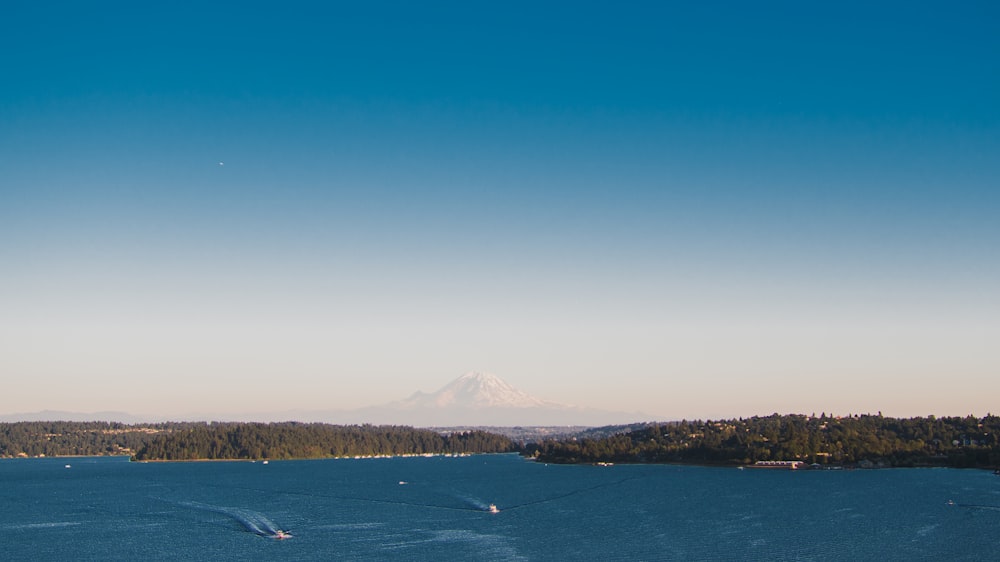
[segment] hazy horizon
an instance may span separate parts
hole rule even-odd
[[[308,2],[278,9],[255,3],[143,5],[52,3],[8,5],[0,30],[0,345],[0,414],[47,410],[218,413],[361,408],[435,389],[468,370],[487,371],[538,397],[586,407],[692,419],[792,413],[875,413],[899,416],[987,414],[1000,394],[1000,40],[997,3],[846,3],[816,7],[787,2],[674,5],[670,3],[476,6],[465,3],[331,5]]]
[[[318,409],[292,408],[283,410],[210,412],[200,411],[168,411],[140,412],[125,410],[84,411],[47,409],[32,411],[0,412],[0,421],[107,421],[129,423],[176,421],[262,422],[317,422],[337,424],[377,424],[428,426],[494,425],[499,426],[554,426],[571,425],[594,426],[624,424],[653,421],[678,421],[682,419],[731,419],[773,415],[824,415],[834,417],[875,414],[905,418],[934,416],[960,416],[973,415],[979,417],[992,414],[993,411],[937,414],[932,412],[896,415],[880,410],[850,411],[798,411],[744,412],[722,415],[671,416],[639,411],[617,411],[560,402],[557,397],[533,396],[556,405],[597,411],[599,421],[594,421],[594,411],[585,412],[570,423],[535,423],[530,415],[526,418],[519,418],[513,409],[509,420],[501,423],[475,423],[471,421],[456,421],[452,423],[422,423],[420,416],[407,419],[405,411],[398,411],[387,417],[384,408],[406,400],[418,394],[431,394],[443,389],[446,385],[442,385],[429,392],[418,390],[385,402],[365,404],[350,408],[322,408]],[[72,414],[66,420],[45,415],[53,412],[59,414]],[[456,378],[447,383],[455,383]]]

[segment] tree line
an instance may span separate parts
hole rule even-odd
[[[648,424],[644,427],[601,438],[574,438],[533,443],[525,446],[522,453],[544,462],[565,463],[621,462],[628,463],[682,463],[740,465],[766,460],[798,460],[812,464],[849,466],[858,464],[900,467],[915,466],[1000,467],[1000,417],[922,417],[903,419],[873,415],[837,416],[773,415],[769,416],[713,421],[686,421]]]
[[[765,460],[796,460],[823,465],[849,466],[869,462],[886,466],[1000,467],[1000,416],[890,418],[881,415],[831,416],[777,415],[714,421],[699,420],[632,425],[615,432],[589,430],[569,437],[519,445],[503,435],[477,430],[443,433],[403,426],[352,425],[348,426],[291,422],[267,423],[172,422],[135,425],[113,422],[32,422],[0,423],[0,457],[90,455],[128,455],[138,460],[273,459],[423,454],[519,452],[547,463],[677,463],[739,465]]]
[[[517,450],[512,441],[506,437],[480,431],[457,432],[443,435],[433,431],[402,426],[385,426],[363,425],[340,426],[316,423],[285,422],[281,423],[223,423],[199,424],[155,436],[135,452],[135,460],[266,459],[318,458],[415,454],[440,454],[512,452]]]
[[[137,460],[199,460],[320,458],[350,456],[513,452],[518,450],[511,440],[503,436],[481,431],[465,431],[446,434],[403,426],[381,426],[365,425],[339,426],[317,423],[309,424],[293,422],[267,423],[170,422],[153,424],[131,425],[113,422],[56,422],[0,423],[0,457],[128,455]]]
[[[152,424],[136,426],[115,422],[38,421],[30,422],[0,423],[0,458],[6,457],[69,456],[130,455],[157,434],[184,424]]]

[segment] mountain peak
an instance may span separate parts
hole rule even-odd
[[[495,375],[485,372],[471,371],[464,374],[454,381],[453,382],[472,380],[482,383],[488,383],[497,381],[503,383],[504,381]]]
[[[516,388],[497,376],[486,372],[473,371],[465,373],[434,392],[416,392],[407,399],[356,411],[365,417],[367,422],[402,424],[426,427],[471,426],[541,426],[604,425],[618,423],[632,415],[578,407],[543,400]]]
[[[418,392],[400,404],[407,408],[469,408],[473,409],[486,408],[530,408],[548,405],[545,401],[519,390],[493,374],[473,371],[464,374],[433,393]]]

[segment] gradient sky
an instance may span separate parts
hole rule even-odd
[[[644,413],[667,419],[811,412],[962,415],[1000,412],[1000,5],[995,2],[731,2],[591,4],[577,2],[147,3],[6,2],[0,25],[0,412],[115,410],[161,416],[361,407],[435,389],[470,369],[488,371],[545,400]]]

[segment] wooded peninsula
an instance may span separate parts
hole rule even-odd
[[[1000,417],[992,416],[892,418],[879,415],[831,416],[774,415],[715,421],[686,421],[648,424],[630,431],[599,438],[566,439],[525,445],[522,452],[541,461],[555,463],[669,463],[715,465],[750,465],[760,461],[787,460],[822,466],[904,467],[931,466],[993,468],[1000,466]]]
[[[505,436],[479,431],[467,431],[444,433],[402,426],[384,426],[362,425],[342,426],[314,423],[173,422],[137,425],[108,422],[19,422],[0,424],[0,457],[127,455],[138,461],[294,459],[370,456],[389,456],[409,454],[451,454],[513,452],[519,449]]]
[[[891,418],[878,415],[832,416],[776,415],[715,421],[689,421],[661,422],[585,430],[570,436],[516,442],[501,433],[470,429],[457,431],[418,429],[404,426],[344,425],[301,423],[174,422],[132,425],[114,422],[28,422],[0,423],[0,457],[127,455],[138,461],[293,459],[438,454],[498,453],[517,452],[529,458],[552,463],[666,463],[739,466],[774,460],[799,461],[819,467],[900,467],[933,466],[991,468],[1000,467],[1000,416]]]

